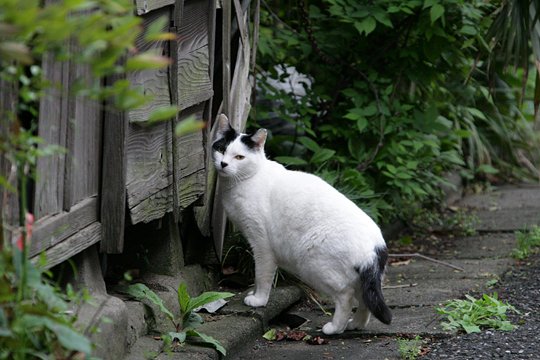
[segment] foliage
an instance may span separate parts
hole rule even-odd
[[[73,290],[68,289],[68,293],[63,293],[44,276],[41,270],[26,259],[17,247],[4,247],[0,253],[0,359],[18,359],[37,358],[48,359],[51,355],[58,359],[70,359],[81,354],[90,355],[92,348],[90,340],[77,329],[74,323],[76,318],[70,309],[70,305],[76,297]]]
[[[123,292],[140,301],[148,301],[157,306],[160,311],[170,320],[175,330],[161,336],[165,344],[170,344],[174,347],[182,344],[188,342],[208,344],[214,347],[220,354],[226,355],[226,349],[214,338],[196,330],[197,326],[204,322],[202,317],[195,312],[195,309],[211,302],[230,297],[235,294],[224,292],[205,292],[194,298],[189,296],[185,282],[180,284],[177,292],[180,311],[180,317],[176,318],[171,311],[167,309],[162,300],[156,293],[143,284],[139,283],[120,287],[119,291]]]
[[[515,327],[507,318],[506,312],[511,311],[517,313],[519,312],[511,305],[502,301],[497,298],[497,292],[492,295],[483,294],[482,298],[476,299],[470,295],[466,295],[466,300],[452,300],[447,302],[444,306],[437,309],[438,314],[444,315],[446,321],[442,323],[443,329],[453,331],[462,330],[468,333],[480,332],[483,328],[507,331],[512,331]]]
[[[445,171],[459,168],[466,179],[493,177],[515,173],[527,177],[527,170],[514,171],[523,158],[530,158],[534,143],[530,102],[520,106],[519,74],[503,73],[492,79],[487,77],[487,63],[479,56],[494,50],[485,37],[492,24],[496,5],[486,1],[390,0],[367,1],[320,0],[309,2],[309,6],[284,3],[266,4],[261,18],[261,35],[258,60],[260,68],[258,102],[250,121],[268,125],[272,131],[268,140],[268,153],[287,165],[316,172],[361,205],[374,217],[388,219],[400,215],[410,202],[440,198]],[[296,88],[302,88],[306,95],[292,95],[286,86],[296,81]],[[299,82],[290,67],[305,75]]]
[[[512,251],[512,255],[515,259],[524,260],[532,254],[538,252],[538,248],[540,247],[540,226],[534,226],[528,231],[520,231],[516,232],[517,247]]]
[[[414,339],[398,338],[397,341],[398,345],[398,349],[401,359],[406,360],[415,360],[419,356],[423,342],[419,335],[418,335],[413,338]]]

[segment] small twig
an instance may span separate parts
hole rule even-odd
[[[393,289],[404,288],[415,287],[419,284],[415,283],[409,283],[411,284],[393,285],[383,286],[383,289]]]
[[[466,270],[465,269],[455,265],[439,260],[417,253],[410,253],[406,254],[390,254],[387,256],[392,257],[417,257],[426,260],[452,268],[456,270],[464,272]]]

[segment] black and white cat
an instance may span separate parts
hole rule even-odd
[[[279,163],[266,159],[264,148],[267,133],[264,128],[251,135],[241,134],[232,128],[226,116],[219,114],[213,145],[213,158],[223,189],[223,206],[228,217],[240,230],[250,243],[255,259],[255,288],[244,300],[245,304],[254,307],[266,306],[277,267],[284,269],[297,277],[313,288],[332,297],[335,303],[335,311],[332,321],[324,325],[322,331],[326,334],[338,334],[347,329],[361,329],[367,325],[371,313],[384,324],[390,324],[392,315],[384,301],[381,286],[387,259],[387,248],[379,228],[372,219],[342,194],[317,176],[302,172],[288,170]],[[353,305],[358,305],[357,312],[352,313]]]

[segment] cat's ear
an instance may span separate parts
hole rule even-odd
[[[225,114],[219,114],[216,119],[216,129],[215,138],[218,139],[224,137],[226,132],[231,130],[232,128],[230,124],[229,120]]]
[[[260,129],[251,136],[251,138],[254,143],[256,148],[263,149],[267,136],[267,130],[265,129]]]

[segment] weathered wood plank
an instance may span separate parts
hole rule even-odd
[[[119,253],[123,252],[124,238],[126,199],[126,169],[127,165],[126,152],[126,140],[128,125],[128,121],[125,112],[112,109],[107,106],[107,111],[104,116],[103,133],[102,187],[101,196],[101,210],[100,214],[102,227],[102,240],[100,244],[100,251],[108,254]],[[112,83],[117,79],[114,77],[107,79],[107,82]]]
[[[102,137],[102,116],[99,103],[85,96],[75,95],[71,89],[77,84],[85,84],[89,87],[94,80],[89,66],[72,62],[70,68],[70,91],[68,103],[69,112],[66,147],[68,151],[64,181],[64,210],[68,210],[78,202],[88,197],[97,196],[99,187],[100,177]]]
[[[175,0],[135,0],[137,15],[141,15],[146,14],[154,10],[159,9],[166,6],[171,5],[175,3]]]
[[[129,111],[129,122],[145,122],[152,111],[159,107],[171,105],[171,99],[169,85],[169,72],[167,68],[161,69],[153,69],[129,72],[128,77],[132,87],[138,87],[142,88],[145,95],[152,97],[152,100],[147,103],[143,106]],[[152,42],[148,42],[144,40],[145,32],[143,32],[136,38],[136,47],[140,53],[150,51],[159,55],[169,56],[168,42],[162,41]],[[171,15],[171,8],[164,8],[152,12],[144,17],[143,24],[145,30],[154,22],[163,17],[169,18]],[[169,22],[166,22],[161,31],[168,31]]]
[[[74,235],[69,237],[63,241],[46,250],[45,253],[47,261],[46,268],[48,269],[53,267],[81,252],[96,243],[100,241],[102,231],[100,222],[95,222],[80,230]],[[31,260],[35,262],[39,259],[39,254],[36,254]]]
[[[42,63],[44,79],[48,80],[52,85],[44,91],[44,95],[40,101],[38,134],[46,144],[56,144],[65,148],[68,117],[68,102],[67,89],[63,88],[63,84],[67,84],[69,80],[69,63],[55,61],[51,54],[45,54]],[[63,210],[64,184],[65,162],[65,154],[57,154],[50,156],[37,158],[37,177],[34,205],[34,213],[36,220],[45,216],[57,214]]]
[[[10,135],[10,126],[12,125],[16,115],[16,110],[18,95],[18,90],[15,83],[6,81],[0,77],[0,143],[6,141]],[[12,237],[10,229],[12,227],[18,226],[19,222],[19,206],[17,193],[10,191],[1,185],[0,190],[0,248],[4,243],[4,239],[8,239]],[[12,165],[5,152],[0,149],[0,176],[1,176],[16,190],[17,184],[16,169]]]
[[[50,216],[45,217],[36,222],[34,226],[32,240],[29,255],[33,256],[49,248],[73,235],[90,224],[98,220],[97,197],[91,197],[80,202],[71,208],[69,212],[65,212]]]
[[[212,83],[210,79],[208,39],[208,29],[209,7],[207,2],[203,1],[186,2],[184,5],[181,24],[178,28],[178,51],[176,59],[178,63],[178,104],[182,110],[189,107],[209,99],[213,94]]]
[[[143,127],[135,125],[130,125],[128,131],[126,154],[127,160],[127,172],[126,177],[127,199],[129,209],[133,208],[142,201],[148,197],[166,188],[171,184],[172,168],[170,165],[172,160],[170,123],[161,123],[148,127]]]
[[[132,208],[130,208],[130,216],[132,225],[141,222],[146,223],[164,216],[168,212],[172,211],[172,183],[171,185],[147,197]],[[171,184],[172,182],[172,175],[169,178]]]

